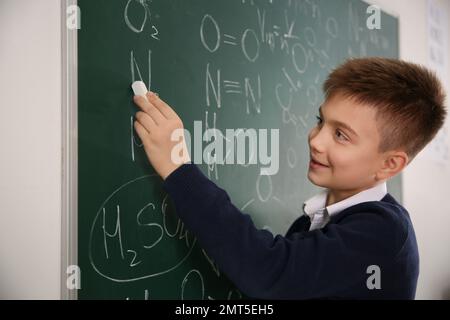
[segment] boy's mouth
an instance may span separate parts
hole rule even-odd
[[[320,162],[316,160],[311,156],[310,165],[310,167],[314,168],[318,168],[323,167],[321,168],[329,167]]]

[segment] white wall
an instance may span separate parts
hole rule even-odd
[[[0,299],[58,299],[60,295],[60,241],[61,139],[61,85],[60,2],[56,0],[0,0],[0,143],[2,155],[0,164]],[[450,166],[437,166],[420,154],[404,172],[404,195],[405,205],[411,214],[418,238],[421,261],[421,270],[417,295],[417,299],[450,299],[450,251],[447,247],[450,242],[450,204],[449,200]],[[402,59],[427,64],[426,0],[370,0],[385,9],[398,14],[400,18],[400,50]],[[448,0],[439,1],[450,17],[450,5]],[[450,84],[447,79],[446,90],[450,95]]]
[[[0,145],[1,149],[0,172],[0,299],[60,299],[60,232],[61,154],[61,69],[60,0],[0,0]]]
[[[416,299],[450,299],[450,251],[447,247],[450,243],[450,203],[449,199],[450,193],[450,163],[443,165],[438,165],[425,156],[425,152],[421,152],[404,171],[403,180],[403,188],[404,204],[410,213],[415,229],[418,242],[421,261],[420,266],[421,268]],[[426,65],[428,60],[426,19],[427,5],[427,0],[372,0],[367,2],[379,5],[383,9],[398,14],[400,21],[400,54],[402,59]],[[447,17],[450,17],[450,0],[438,0],[437,2],[447,13]],[[444,84],[447,94],[450,95],[450,82],[447,78]],[[450,116],[446,123],[450,129]],[[448,96],[446,105],[449,106],[450,100]],[[448,42],[450,46],[450,37]],[[450,135],[447,140],[450,141]]]

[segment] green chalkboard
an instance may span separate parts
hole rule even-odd
[[[200,121],[203,128],[232,129],[244,128],[279,129],[280,148],[278,173],[274,175],[259,175],[261,165],[253,164],[199,165],[203,172],[228,192],[234,204],[252,217],[258,227],[283,234],[294,220],[301,215],[303,202],[319,190],[306,177],[309,157],[307,134],[314,125],[318,108],[323,99],[321,86],[329,71],[350,56],[375,56],[398,57],[398,19],[385,13],[381,14],[381,29],[369,30],[366,26],[368,4],[360,1],[342,0],[304,1],[281,0],[78,0],[81,13],[81,28],[78,33],[78,262],[81,269],[81,287],[78,298],[145,299],[238,299],[242,295],[198,245],[195,238],[178,219],[172,202],[162,188],[162,181],[149,164],[139,139],[133,131],[133,118],[137,109],[132,102],[131,82],[142,80],[174,108],[190,132],[194,132],[194,121]],[[388,184],[388,191],[401,201],[400,176]]]

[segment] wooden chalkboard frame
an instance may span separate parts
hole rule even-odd
[[[61,299],[69,299],[73,300],[77,299],[77,290],[71,290],[67,288],[68,267],[72,265],[78,266],[78,220],[78,147],[78,88],[77,29],[70,30],[67,26],[66,21],[68,8],[73,5],[77,5],[77,0],[65,0],[61,2],[61,35],[62,79],[62,99],[61,103],[62,109],[62,145],[61,214],[61,273],[60,277],[61,281],[60,287]]]

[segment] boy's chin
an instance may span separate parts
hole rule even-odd
[[[307,175],[308,180],[312,183],[312,184],[317,185],[317,181],[312,177],[311,178],[311,174],[309,172]]]
[[[315,185],[319,187],[327,188],[327,187],[326,183],[325,183],[321,181],[315,177],[309,172],[308,173],[307,177],[310,182]]]

